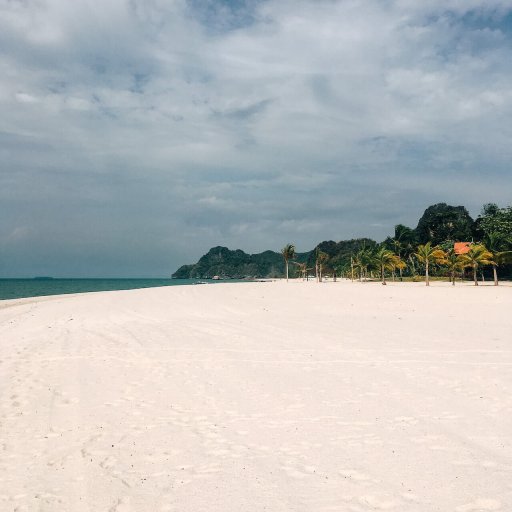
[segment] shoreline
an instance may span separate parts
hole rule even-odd
[[[199,278],[189,280],[194,282],[169,285],[163,285],[149,286],[138,288],[131,288],[105,289],[50,294],[30,295],[11,298],[4,298],[0,297],[0,309],[5,302],[29,299],[32,301],[39,299],[102,293],[111,292],[117,292],[143,290],[157,288],[161,288],[203,285],[214,284],[236,284],[245,283],[247,284],[281,282],[287,282],[284,278],[267,278],[248,280],[227,279],[223,280],[209,280],[205,281]],[[442,285],[448,285],[452,288],[463,287],[473,287],[478,289],[482,287],[505,288],[512,288],[512,281],[503,280],[495,287],[493,281],[479,281],[479,285],[475,287],[473,280],[457,281],[455,287],[445,279],[439,279],[431,278],[430,287],[446,287]],[[288,284],[299,284],[310,285],[311,283],[320,284],[350,283],[355,285],[376,284],[383,285],[378,278],[359,281],[357,278],[353,282],[348,278],[342,278],[338,277],[336,283],[331,278],[325,279],[321,283],[317,283],[313,277],[305,281],[301,279],[294,278],[290,278]],[[411,280],[397,281],[387,280],[386,286],[398,287],[403,286],[410,286],[425,285],[424,281],[413,281]],[[71,278],[59,278],[54,281],[65,280],[77,281],[76,280],[90,281],[103,280],[94,278],[79,279]],[[134,281],[130,279],[118,278],[111,280],[122,281]],[[12,278],[12,280],[26,280],[24,279]],[[25,279],[30,282],[33,279]]]
[[[93,293],[107,291],[140,290],[139,289],[194,285],[203,284],[223,284],[227,282],[236,283],[248,281],[235,279],[225,280],[211,280],[207,283],[198,279],[184,279],[122,278],[57,278],[53,279],[13,278],[1,278],[0,283],[0,302],[7,300],[63,295],[71,295],[83,293]],[[6,284],[11,287],[18,283],[18,288],[11,289],[9,295],[18,295],[14,297],[6,296]],[[147,284],[144,286],[138,286],[142,282]],[[24,291],[28,287],[33,291]],[[153,284],[160,281],[162,284]],[[96,289],[92,284],[96,283]],[[110,285],[104,283],[111,283]]]

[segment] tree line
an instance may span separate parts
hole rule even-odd
[[[426,209],[415,230],[401,224],[395,226],[394,235],[379,243],[369,239],[362,239],[340,242],[322,242],[304,258],[298,258],[294,244],[287,244],[281,252],[284,261],[286,280],[290,275],[290,263],[293,276],[308,279],[312,271],[316,280],[321,281],[324,275],[329,274],[335,279],[339,276],[361,281],[378,277],[384,286],[388,279],[399,280],[415,278],[422,274],[428,287],[431,277],[446,276],[454,286],[457,277],[463,278],[470,272],[475,285],[478,285],[478,272],[483,277],[485,269],[491,270],[495,286],[499,284],[499,271],[504,268],[510,273],[512,262],[512,207],[499,208],[495,203],[485,204],[477,219],[473,220],[464,207],[439,203]]]

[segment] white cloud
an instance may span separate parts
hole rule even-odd
[[[20,92],[15,94],[15,97],[18,102],[23,103],[34,103],[38,101],[37,98],[29,94],[28,94]]]

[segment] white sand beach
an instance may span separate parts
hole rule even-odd
[[[421,283],[321,283],[292,281],[173,287],[0,301],[0,511],[84,512],[173,511],[179,512],[334,511],[467,512],[512,510],[512,287],[434,284],[428,289]]]

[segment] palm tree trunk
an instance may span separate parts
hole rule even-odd
[[[477,265],[473,266],[473,272],[474,282],[475,286],[478,286],[477,273],[477,268],[476,266]]]
[[[416,276],[416,267],[414,263],[414,258],[413,260],[412,256],[409,256],[409,260],[411,265],[412,275],[415,276]]]
[[[493,265],[494,283],[495,286],[498,286],[499,282],[498,281],[497,269],[496,265]]]
[[[289,267],[287,259],[285,262],[286,270],[286,280],[288,283],[289,275]]]
[[[385,271],[384,266],[383,264],[381,268],[382,276],[382,283],[383,285],[387,285],[385,277]]]
[[[455,274],[454,270],[451,274],[451,277],[452,285],[455,286]]]
[[[402,269],[400,266],[399,271],[400,277],[400,281],[403,281]]]
[[[425,274],[425,278],[426,286],[429,286],[429,267],[428,260],[426,261]]]

